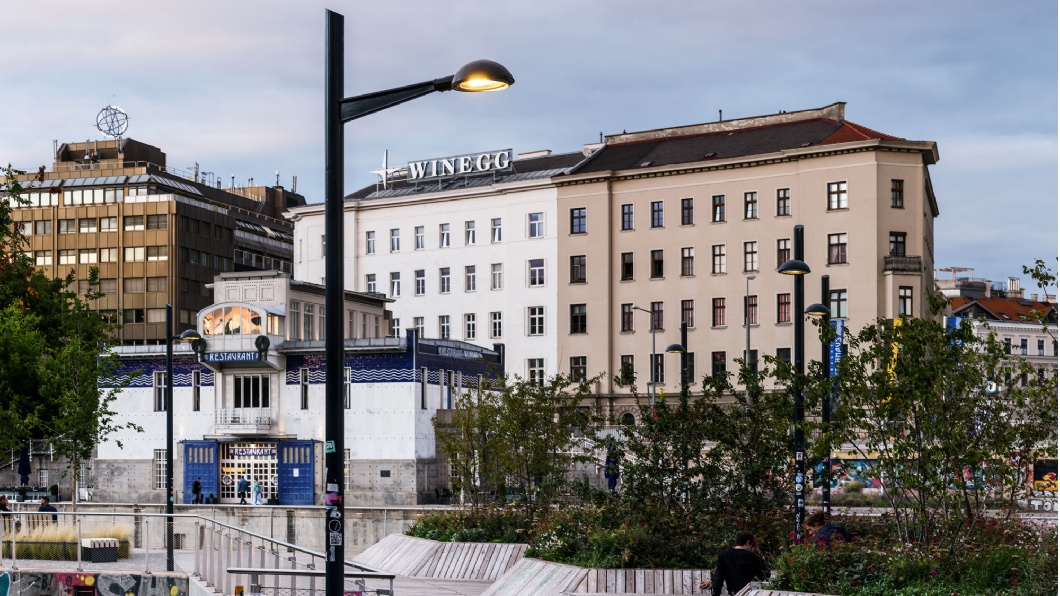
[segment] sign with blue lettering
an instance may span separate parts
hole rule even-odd
[[[830,352],[830,365],[829,376],[835,376],[837,373],[837,364],[842,357],[842,348],[844,341],[844,336],[845,326],[843,320],[832,320],[831,322],[836,333],[835,338],[831,343],[829,348]]]
[[[203,356],[203,362],[218,363],[245,362],[256,362],[260,360],[260,353],[256,351],[251,352],[221,352],[205,353]]]
[[[275,447],[259,447],[255,448],[249,447],[233,447],[228,450],[230,455],[245,457],[276,457],[277,451]]]

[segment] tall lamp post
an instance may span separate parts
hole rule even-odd
[[[688,327],[686,321],[682,321],[680,332],[680,343],[667,346],[665,353],[680,353],[680,371],[681,393],[682,407],[685,405],[687,389],[690,382],[688,371],[687,355],[687,331]]]
[[[751,345],[750,336],[749,303],[749,282],[756,279],[756,275],[752,274],[746,276],[744,303],[745,348],[744,361],[750,372],[751,368]]]
[[[164,396],[166,416],[166,507],[165,511],[167,516],[166,525],[167,571],[174,571],[173,521],[175,494],[173,482],[174,439],[173,388],[173,342],[201,339],[200,334],[191,328],[176,336],[172,335],[173,326],[172,315],[172,305],[166,304],[166,367]]]
[[[793,383],[795,483],[794,503],[795,513],[795,530],[796,542],[801,542],[803,538],[803,521],[805,509],[805,449],[802,425],[804,417],[804,408],[802,388],[797,377],[804,373],[804,323],[803,319],[804,285],[804,276],[811,272],[808,266],[803,260],[803,225],[795,225],[794,230],[794,258],[786,262],[777,270],[781,273],[794,276],[793,316],[794,337],[793,360],[796,376]]]
[[[327,240],[325,259],[325,315],[327,319],[325,339],[325,494],[325,591],[330,596],[340,596],[344,590],[344,524],[342,499],[344,435],[343,389],[344,377],[344,330],[343,227],[344,207],[343,194],[344,124],[351,121],[432,93],[452,90],[474,92],[504,89],[515,83],[511,73],[500,64],[487,60],[474,61],[462,67],[453,75],[401,87],[353,97],[344,98],[344,16],[329,10],[326,14],[325,131],[325,233]]]
[[[805,311],[805,315],[815,317],[821,317],[826,330],[830,324],[831,314],[828,306],[830,289],[829,275],[821,275],[821,302],[808,306]],[[830,448],[829,452],[825,454],[823,462],[822,501],[822,507],[826,513],[830,515],[830,495],[831,473]],[[832,387],[826,383],[826,389],[822,402],[822,413],[821,420],[826,433],[830,423],[831,409],[831,399]],[[829,342],[822,340],[822,353],[821,357],[822,369],[822,374],[827,381],[831,375],[831,347]]]
[[[649,310],[633,305],[631,308],[650,314],[650,327],[652,342],[651,360],[649,369],[650,373],[649,379],[651,387],[650,399],[650,403],[653,413],[656,399],[655,367],[656,365],[656,336],[655,313],[654,308]]]

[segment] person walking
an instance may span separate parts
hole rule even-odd
[[[40,505],[37,512],[52,513],[52,519],[53,523],[57,523],[58,519],[57,513],[57,509],[51,505],[49,497],[40,497]]]
[[[262,505],[262,488],[259,482],[256,479],[253,484],[252,493],[253,491],[253,505]]]
[[[734,547],[723,551],[719,554],[718,563],[710,578],[701,582],[700,589],[712,589],[713,596],[721,596],[723,584],[727,587],[729,594],[737,594],[749,583],[753,580],[763,580],[767,578],[765,562],[758,552],[754,536],[751,532],[740,532],[735,535]]]
[[[200,477],[196,477],[192,484],[193,504],[202,504],[201,481]]]
[[[245,476],[239,479],[237,483],[237,495],[240,499],[239,504],[244,505],[248,504],[246,499],[250,488],[250,483],[248,478]]]

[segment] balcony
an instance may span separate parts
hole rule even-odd
[[[884,272],[906,272],[921,273],[923,269],[922,264],[922,260],[920,256],[885,256],[885,261]]]
[[[270,408],[237,408],[233,409],[219,409],[215,411],[215,431],[220,432],[261,432],[271,430],[272,422],[272,413]]]

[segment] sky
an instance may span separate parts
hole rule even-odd
[[[473,59],[488,58],[508,66],[517,83],[502,94],[437,93],[345,125],[345,192],[373,183],[386,150],[392,167],[416,160],[497,149],[575,151],[607,134],[693,124],[735,118],[821,107],[844,100],[849,121],[902,138],[937,142],[941,159],[930,171],[941,213],[935,227],[936,267],[973,267],[975,276],[1000,282],[1040,258],[1056,269],[1058,249],[1058,18],[1056,2],[937,1],[761,0],[618,0],[448,1],[186,0],[163,3],[117,0],[103,4],[69,0],[11,0],[5,3],[0,53],[5,63],[0,109],[0,161],[28,171],[52,163],[52,143],[104,138],[95,128],[96,112],[112,103],[130,114],[128,137],[162,148],[170,167],[211,172],[225,183],[274,183],[276,170],[287,189],[297,175],[297,189],[311,204],[323,201],[325,7],[345,16],[345,95],[352,96],[446,76]]]

